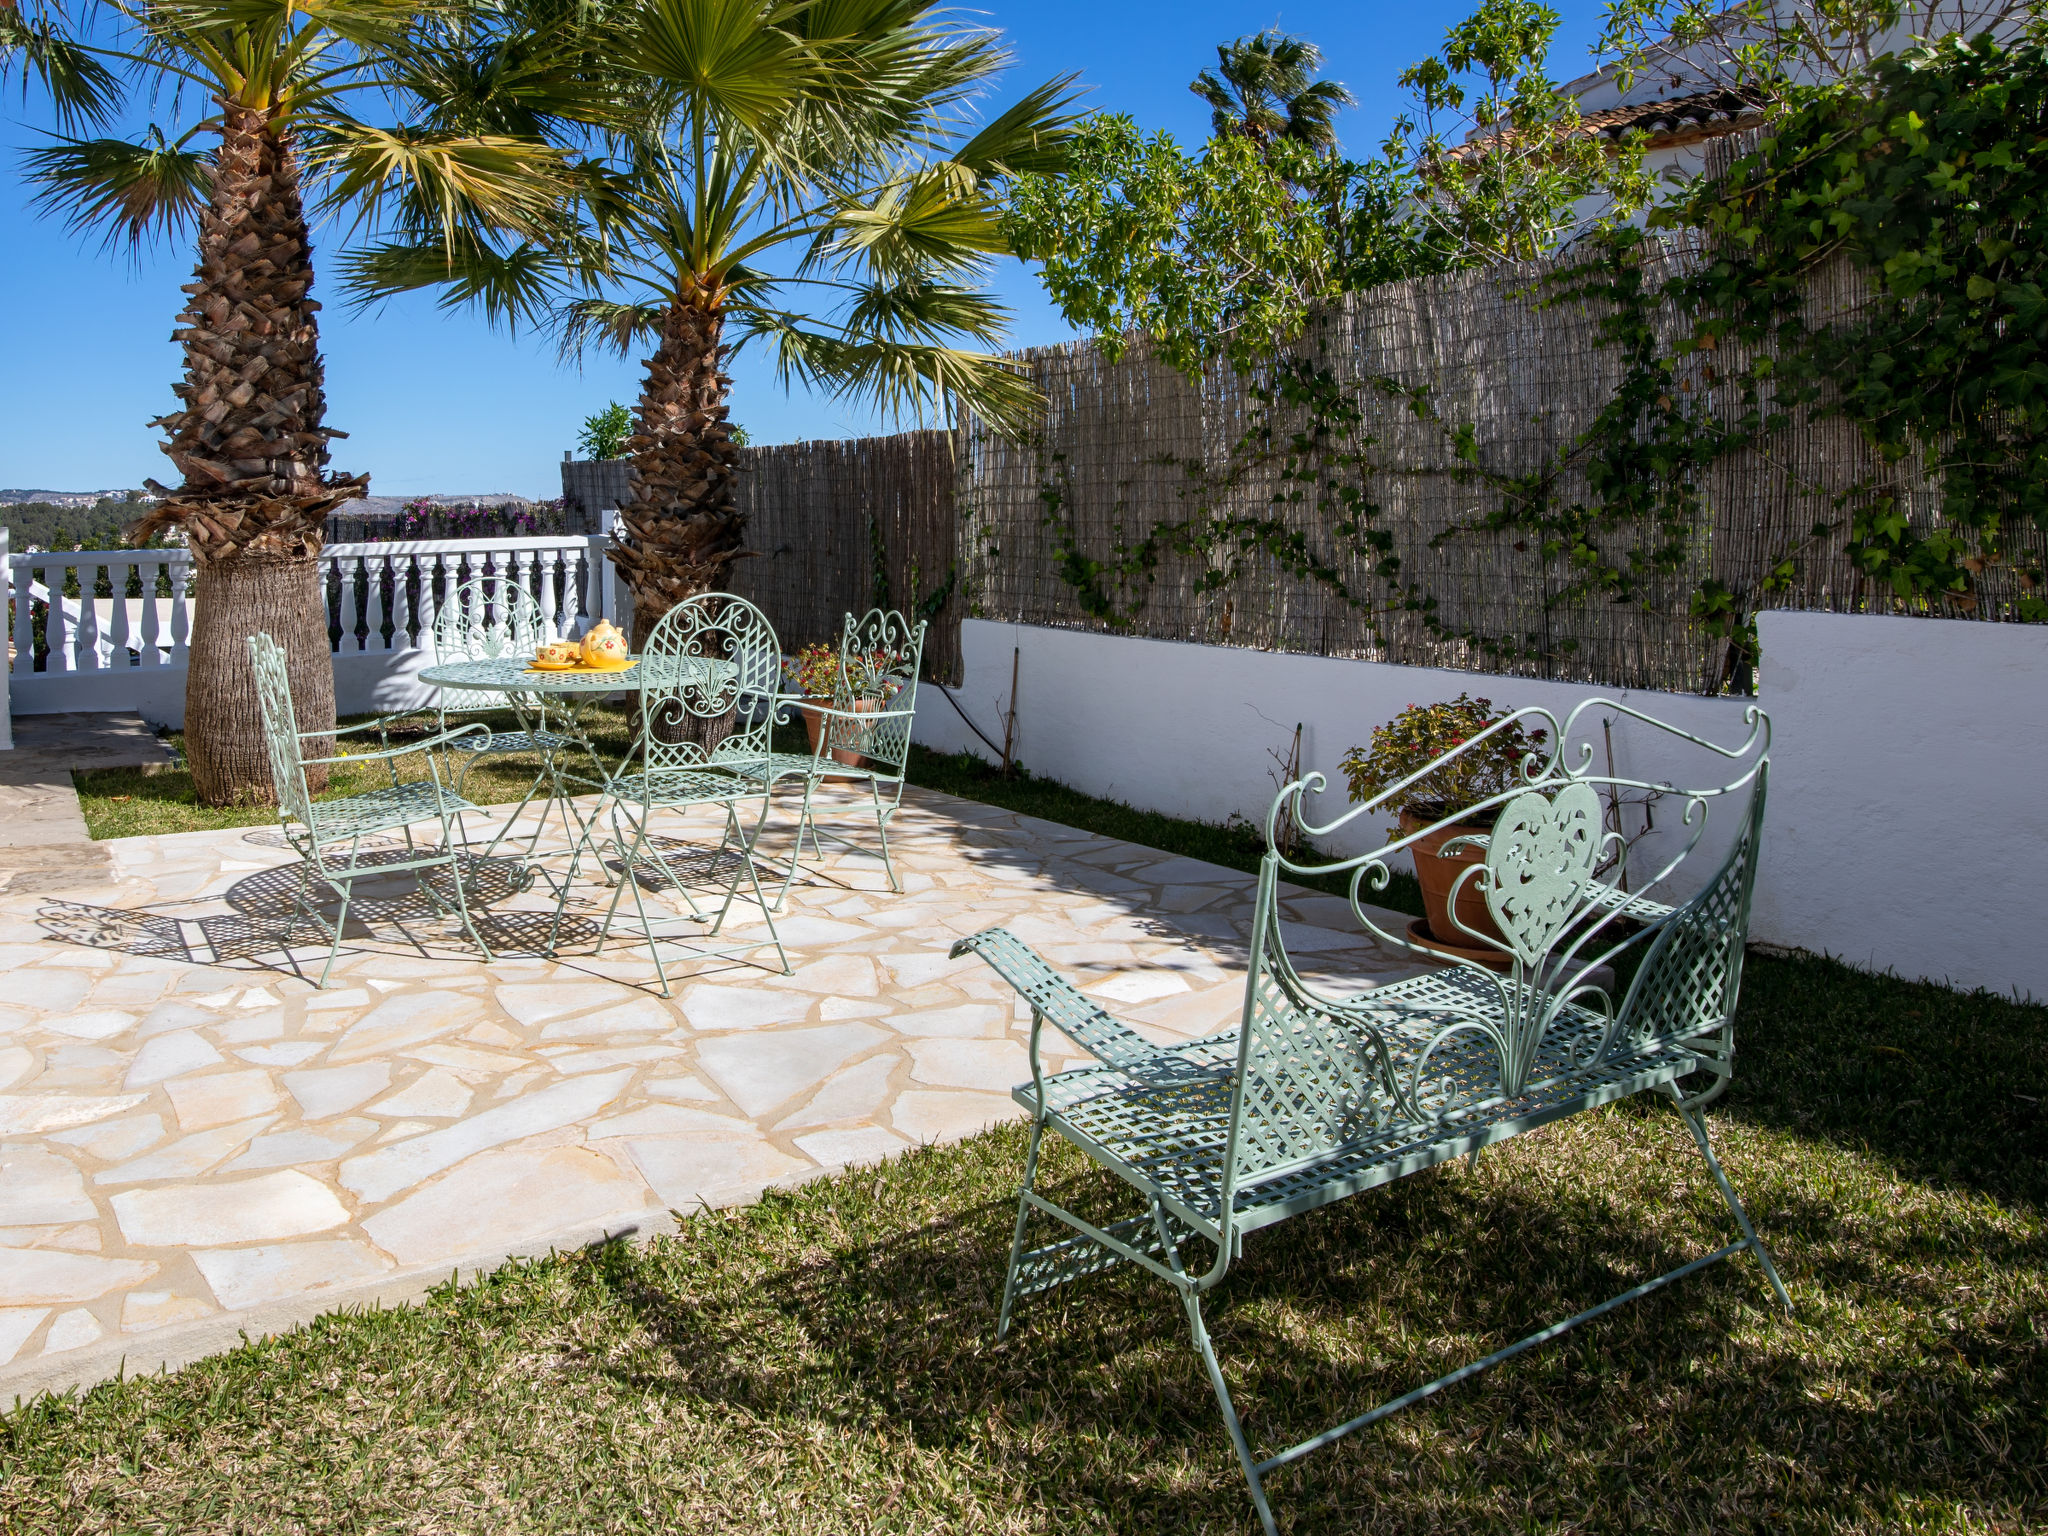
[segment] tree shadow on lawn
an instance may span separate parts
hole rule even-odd
[[[1270,1491],[1284,1530],[1700,1529],[1887,1526],[1905,1510],[2013,1509],[2040,1502],[2042,1343],[2027,1319],[2044,1304],[2042,1236],[1955,1206],[1904,1214],[1869,1201],[1855,1222],[1794,1196],[1751,1202],[1801,1311],[1786,1322],[1750,1256],[1742,1254],[1276,1473]],[[1251,1530],[1251,1509],[1177,1301],[1163,1283],[1130,1271],[1024,1301],[1009,1342],[993,1341],[1014,1208],[1007,1201],[973,1200],[944,1161],[925,1153],[880,1170],[867,1203],[842,1185],[773,1198],[752,1233],[791,1252],[743,1280],[718,1276],[728,1221],[713,1217],[696,1237],[595,1256],[604,1285],[636,1314],[655,1348],[607,1368],[617,1386],[763,1425],[778,1442],[796,1426],[893,1439],[907,1456],[978,1467],[991,1499],[1007,1488],[1050,1529]],[[1595,1113],[1489,1153],[1476,1174],[1445,1167],[1258,1234],[1207,1308],[1213,1339],[1255,1447],[1265,1455],[1731,1239],[1724,1211],[1676,1118],[1649,1106]],[[1053,1197],[1099,1219],[1129,1211],[1110,1180],[1056,1155]],[[1022,1135],[1012,1127],[946,1157],[1021,1165]],[[1756,1196],[1775,1181],[1730,1157],[1737,1184]],[[1968,1276],[1976,1299],[1958,1314],[1955,1287]],[[940,1215],[891,1229],[936,1202]]]

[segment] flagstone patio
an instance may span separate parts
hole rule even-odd
[[[273,946],[296,879],[275,830],[213,832],[109,842],[115,883],[82,895],[0,893],[0,1401],[180,1362],[336,1308],[414,1296],[458,1270],[673,1224],[671,1217],[974,1131],[1016,1113],[1006,1091],[1025,1076],[1029,1013],[979,960],[948,958],[955,938],[1005,923],[1121,1016],[1163,1040],[1206,1033],[1236,1018],[1253,881],[1239,872],[914,789],[894,827],[903,894],[888,892],[878,859],[842,851],[794,891],[779,924],[794,975],[728,960],[671,965],[675,997],[657,995],[645,947],[588,954],[601,886],[579,886],[561,959],[534,957],[549,906],[545,889],[513,890],[509,864],[485,869],[487,939],[508,951],[486,965],[404,884],[362,901],[330,986],[316,993]],[[1290,952],[1327,982],[1366,985],[1417,970],[1415,957],[1360,942],[1341,901],[1303,891],[1288,899]],[[716,832],[710,819],[668,829],[680,838]],[[293,952],[316,975],[317,949]]]

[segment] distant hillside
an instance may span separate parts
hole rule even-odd
[[[29,549],[100,549],[121,547],[121,530],[147,509],[142,501],[128,501],[116,495],[82,505],[45,502],[0,503],[0,523],[9,529],[9,550],[19,553]]]
[[[89,507],[103,500],[121,501],[130,493],[124,489],[105,489],[93,491],[72,492],[43,489],[0,489],[0,506],[27,503],[39,503],[63,507]]]

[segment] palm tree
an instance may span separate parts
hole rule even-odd
[[[652,343],[630,440],[638,498],[622,510],[613,557],[634,592],[636,644],[674,603],[719,585],[745,542],[733,492],[739,457],[728,415],[729,357],[750,342],[772,349],[780,382],[800,380],[889,413],[922,416],[957,403],[997,423],[1021,424],[1037,402],[1019,373],[984,349],[999,340],[1005,313],[980,286],[992,258],[1008,252],[997,223],[999,188],[1011,173],[1056,168],[1066,135],[1065,81],[1042,86],[976,130],[967,111],[1006,59],[989,34],[948,20],[931,0],[655,0],[619,15],[605,44],[621,121],[593,132],[578,223],[541,241],[397,239],[351,260],[350,287],[361,301],[430,284],[512,321],[541,320],[555,327],[566,356],[598,344],[624,355]]]
[[[1331,151],[1337,143],[1333,120],[1337,111],[1355,105],[1355,99],[1341,83],[1314,79],[1322,64],[1321,50],[1310,41],[1271,29],[1217,47],[1219,69],[1200,73],[1189,89],[1212,106],[1212,129],[1217,136],[1243,135],[1264,147],[1282,138],[1319,151]]]
[[[561,152],[535,138],[433,125],[381,126],[349,110],[363,92],[376,104],[418,107],[442,93],[450,56],[488,54],[501,43],[505,24],[443,6],[415,7],[390,0],[330,0],[306,9],[296,0],[105,0],[100,38],[68,45],[119,68],[172,109],[173,130],[151,125],[138,139],[61,137],[27,156],[39,206],[122,245],[196,227],[198,261],[175,336],[185,356],[178,408],[156,421],[181,481],[129,530],[136,541],[175,528],[190,546],[196,570],[186,713],[187,754],[200,798],[216,805],[273,794],[254,690],[248,686],[247,634],[263,629],[285,644],[300,724],[325,732],[335,720],[326,605],[317,573],[327,511],[368,488],[368,476],[328,472],[329,440],[346,435],[327,427],[305,181],[311,176],[333,204],[372,218],[387,205],[459,237],[472,226],[536,228],[563,199]]]

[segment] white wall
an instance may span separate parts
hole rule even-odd
[[[1759,938],[1834,954],[1860,967],[2048,998],[2048,641],[2048,626],[1781,612],[1761,615],[1760,698],[1778,726],[1755,922]]]
[[[1754,932],[1758,940],[1836,954],[1859,965],[2048,998],[2048,925],[2026,879],[2048,846],[2048,627],[1771,612],[1763,616],[1762,704],[1774,725],[1773,768]],[[1731,747],[1744,740],[1746,700],[1645,692],[969,620],[963,625],[964,683],[955,696],[984,732],[1001,742],[1014,646],[1018,651],[1016,757],[1033,771],[1140,807],[1217,822],[1235,814],[1262,821],[1296,722],[1303,724],[1303,769],[1324,771],[1335,787],[1315,809],[1325,821],[1346,810],[1338,760],[1406,706],[1471,693],[1504,706],[1542,705],[1561,717],[1587,697],[1609,698]],[[1615,770],[1626,777],[1702,785],[1722,782],[1706,754],[1615,716]],[[929,748],[989,753],[943,699],[921,700],[916,738]],[[1735,818],[1710,815],[1707,835],[1686,868],[1696,879],[1711,871]],[[1597,710],[1582,720],[1604,767]],[[1636,868],[1655,858],[1660,839],[1638,849]],[[1363,851],[1370,837],[1341,839],[1342,851]]]

